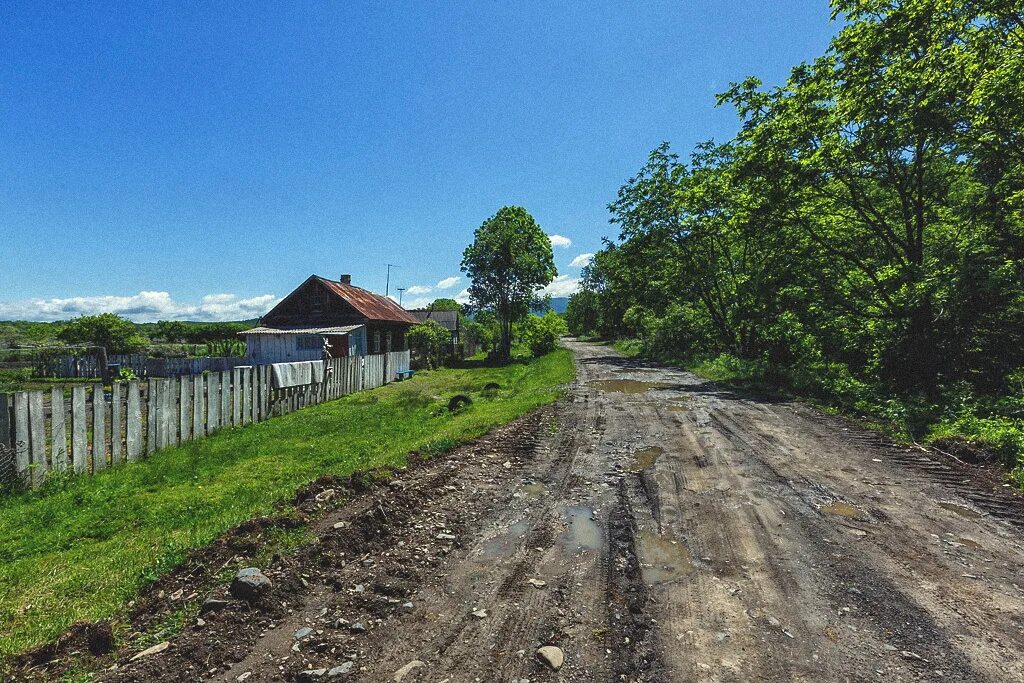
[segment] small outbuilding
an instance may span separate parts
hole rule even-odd
[[[433,320],[449,331],[451,335],[451,342],[450,353],[456,354],[460,344],[460,334],[459,315],[458,311],[450,310],[414,309],[408,311],[420,324],[424,323],[428,320]]]
[[[248,360],[254,364],[280,363],[321,359],[325,341],[332,357],[374,354],[407,350],[405,332],[419,321],[389,298],[352,285],[350,275],[342,275],[336,282],[313,274],[262,318],[258,327],[240,333],[246,340]]]

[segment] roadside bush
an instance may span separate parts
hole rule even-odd
[[[522,340],[526,343],[533,355],[538,357],[551,352],[556,348],[559,337],[568,333],[568,329],[563,318],[553,311],[549,311],[543,316],[530,316],[524,321],[521,331]]]
[[[434,368],[443,365],[444,359],[451,341],[451,333],[444,327],[434,320],[429,319],[424,323],[412,327],[407,334],[407,338],[410,348],[425,368]]]

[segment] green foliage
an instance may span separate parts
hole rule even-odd
[[[453,299],[449,298],[437,298],[427,308],[433,311],[457,311],[461,313],[463,310],[463,306]]]
[[[361,467],[404,466],[409,452],[435,453],[476,437],[561,396],[574,371],[570,354],[563,349],[539,359],[498,368],[475,367],[418,373],[413,379],[346,397],[246,427],[224,429],[211,436],[90,477],[70,477],[51,482],[41,490],[0,498],[0,659],[53,640],[76,621],[123,617],[139,589],[180,563],[190,550],[203,546],[231,528],[257,516],[286,513],[297,489],[326,474],[345,476]],[[474,405],[455,414],[442,409],[453,394],[472,395]],[[483,399],[483,387],[493,381],[503,387],[499,393]]]
[[[528,347],[534,356],[542,356],[553,351],[557,347],[559,338],[568,333],[568,328],[563,318],[554,312],[549,310],[544,316],[531,315],[524,321],[521,331],[521,339]]]
[[[474,309],[494,312],[499,323],[500,331],[499,353],[502,360],[507,362],[511,358],[512,324],[526,317],[536,297],[536,291],[550,283],[557,276],[550,240],[533,218],[524,208],[505,206],[485,222],[475,231],[473,243],[464,250],[462,269],[472,281],[469,291]]]
[[[111,313],[89,316],[81,316],[70,321],[59,334],[59,340],[69,344],[78,344],[104,347],[111,354],[120,354],[136,352],[145,347],[146,341],[138,332],[135,326],[131,321]]]
[[[427,319],[424,323],[416,325],[409,329],[406,338],[411,350],[424,365],[429,368],[438,367],[443,364],[445,356],[451,352],[451,345],[452,339],[451,332],[435,320]]]
[[[576,337],[594,336],[598,334],[601,327],[602,320],[600,304],[600,299],[596,292],[585,290],[581,290],[569,296],[565,317],[569,333]]]
[[[584,271],[583,291],[571,299],[567,316],[573,333],[636,337],[645,354],[702,365],[708,373],[785,387],[882,418],[915,439],[937,430],[956,430],[989,444],[1011,462],[1023,454],[1000,398],[1008,393],[1024,344],[1024,24],[1010,3],[994,0],[958,4],[936,0],[835,0],[832,4],[845,23],[823,57],[794,68],[785,86],[767,89],[754,77],[733,85],[718,101],[735,107],[742,124],[737,136],[723,143],[703,142],[683,161],[665,143],[650,153],[647,164],[621,188],[610,209],[619,232]],[[958,404],[961,386],[975,399]]]
[[[161,320],[156,323],[155,328],[155,333],[150,336],[169,343],[176,343],[185,341],[189,330],[188,324],[181,321],[175,321]]]
[[[244,357],[247,351],[246,344],[236,338],[232,338],[208,342],[206,345],[206,351],[207,355],[215,357]]]

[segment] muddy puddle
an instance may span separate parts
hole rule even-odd
[[[655,373],[660,371],[652,368],[619,368],[615,370],[615,372],[624,374],[629,373]]]
[[[630,466],[630,471],[635,472],[640,472],[652,468],[655,464],[660,456],[664,453],[664,448],[655,446],[636,450],[633,455],[633,461]]]
[[[540,498],[547,494],[547,489],[542,483],[534,482],[523,486],[520,491],[522,496],[528,498]]]
[[[953,512],[962,517],[970,519],[977,519],[983,517],[982,513],[972,508],[950,502],[938,502],[938,505],[944,509]]]
[[[673,403],[668,407],[668,411],[676,413],[687,412],[691,410],[690,406],[686,403]]]
[[[530,530],[530,524],[528,520],[522,520],[513,524],[493,538],[485,542],[481,549],[481,559],[492,560],[507,557],[513,554],[522,538]]]
[[[662,382],[650,382],[627,379],[619,380],[591,380],[587,385],[605,392],[635,394],[643,393],[653,389],[667,389],[674,388],[678,385]]]
[[[642,531],[638,536],[638,549],[642,576],[646,584],[652,585],[674,581],[687,577],[693,570],[693,564],[689,552],[684,544],[675,539],[652,532]]]
[[[972,539],[966,537],[962,537],[958,539],[959,543],[965,546],[974,550],[980,550],[984,547],[978,542]]]
[[[863,510],[851,504],[841,501],[835,501],[835,502],[822,506],[821,509],[825,513],[846,518],[862,518],[866,516]]]
[[[580,549],[590,551],[599,551],[602,545],[602,535],[600,527],[593,518],[593,509],[583,506],[573,506],[568,508],[566,515],[569,526],[563,538],[563,546],[571,550]]]

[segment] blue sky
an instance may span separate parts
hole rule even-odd
[[[556,241],[557,295],[571,291],[585,257],[613,232],[606,208],[618,189],[663,139],[685,154],[700,140],[731,137],[737,121],[730,109],[714,109],[714,94],[750,74],[780,84],[794,64],[822,54],[835,30],[827,0],[706,0],[701,2],[231,3],[78,3],[4,2],[0,14],[0,318],[54,319],[111,309],[141,321],[160,318],[219,319],[257,316],[311,273],[332,277],[351,272],[354,284],[384,292],[386,263],[393,263],[391,287],[407,286],[406,305],[464,291],[458,262],[476,227],[504,204],[524,205]]]

